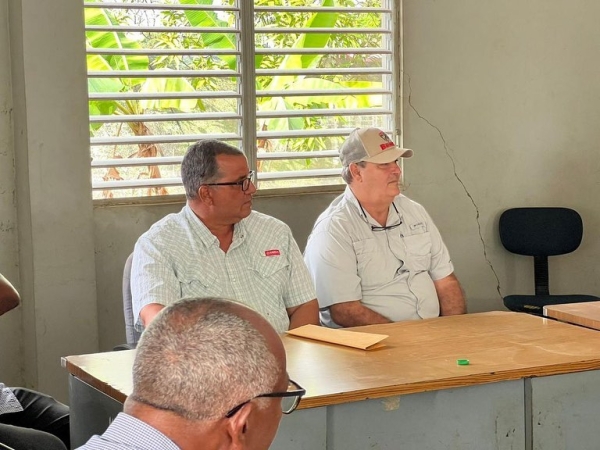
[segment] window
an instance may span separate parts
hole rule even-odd
[[[340,184],[337,150],[349,132],[357,126],[376,126],[390,132],[396,131],[394,115],[396,93],[400,71],[393,52],[398,46],[398,32],[394,28],[394,0],[169,0],[141,0],[95,1],[85,0],[85,7],[92,170],[94,198],[132,197],[183,193],[179,176],[180,163],[187,147],[198,139],[211,138],[223,140],[242,149],[257,172],[260,189]]]

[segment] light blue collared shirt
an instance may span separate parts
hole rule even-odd
[[[180,450],[178,446],[164,434],[142,421],[134,417],[124,413],[120,413],[101,436],[95,435],[85,444],[77,449],[79,450]]]

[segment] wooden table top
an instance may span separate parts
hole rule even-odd
[[[566,304],[547,306],[544,307],[544,315],[561,321],[575,324],[598,330],[600,330],[600,301],[595,301],[593,302],[587,302]]]
[[[383,349],[366,351],[313,341],[286,335],[282,337],[288,357],[288,370],[290,377],[308,390],[300,405],[300,409],[355,401],[482,384],[500,381],[600,369],[600,332],[526,314],[510,312],[488,312],[382,325],[359,327],[353,329],[389,335]],[[120,402],[132,391],[131,371],[135,350],[64,357],[63,364],[69,372]],[[469,359],[470,365],[457,365],[457,359]]]

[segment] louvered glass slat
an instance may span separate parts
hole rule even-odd
[[[239,55],[240,51],[232,50],[208,49],[197,49],[193,48],[183,49],[154,49],[150,48],[130,49],[118,48],[120,49],[97,49],[99,50],[90,49],[86,50],[88,55],[167,55],[165,56],[175,55]]]
[[[145,145],[168,143],[192,143],[200,139],[210,139],[227,140],[240,139],[239,135],[232,133],[229,134],[225,133],[211,134],[208,133],[204,134],[189,134],[167,135],[150,135],[140,136],[136,135],[99,138],[90,138],[91,146],[108,145],[146,144]]]
[[[283,111],[277,111],[257,112],[257,118],[283,118],[287,117],[291,118],[310,117],[324,117],[343,116],[366,115],[370,115],[391,114],[391,111],[381,108],[359,108],[355,109],[317,109],[305,110]]]
[[[230,70],[193,70],[181,70],[177,71],[165,70],[105,70],[101,71],[88,71],[88,78],[121,78],[125,79],[138,78],[161,78],[170,79],[193,78],[226,77],[237,77],[241,76],[238,72]]]
[[[322,28],[317,27],[313,28],[257,28],[254,33],[273,34],[329,34],[333,32],[337,34],[388,34],[392,32],[388,29],[380,28]]]
[[[331,12],[340,13],[382,13],[391,14],[392,10],[388,8],[368,7],[361,7],[357,9],[356,7],[345,7],[325,6],[319,5],[319,11],[322,12],[333,13]],[[259,13],[313,13],[315,8],[312,4],[311,6],[275,6],[271,7],[267,6],[255,6],[255,11]]]
[[[393,92],[398,83],[399,68],[394,65],[394,0],[334,0],[316,8],[313,0],[279,0],[275,6],[271,0],[215,0],[199,4],[182,5],[170,0],[123,0],[99,2],[85,1],[92,168],[94,198],[172,194],[181,194],[179,171],[182,157],[189,145],[199,139],[210,138],[223,140],[245,150],[252,168],[257,168],[261,188],[273,189],[341,183],[338,149],[350,130],[360,126],[376,126],[386,130],[396,129]]]
[[[91,165],[93,169],[116,167],[129,167],[155,165],[180,165],[183,158],[182,156],[176,156],[174,157],[166,157],[128,158],[124,160],[107,159],[105,160],[92,160]],[[316,158],[334,158],[338,156],[338,150],[324,150],[326,151],[298,152],[276,152],[262,153],[258,155],[258,160],[298,160]]]
[[[119,92],[111,93],[102,92],[94,93],[89,93],[88,98],[91,100],[140,100],[163,99],[200,99],[223,98],[241,98],[241,94],[239,92],[227,91],[220,91],[216,92],[206,91],[196,91],[194,92],[145,92],[139,93],[135,92],[123,93]]]
[[[208,28],[204,27],[165,27],[155,26],[151,27],[147,26],[137,26],[133,27],[129,26],[119,26],[103,25],[99,26],[91,25],[86,27],[86,31],[105,32],[128,33],[161,33],[159,34],[169,33],[239,33],[239,30],[231,29],[227,27],[212,27]]]
[[[180,122],[184,121],[205,120],[217,120],[228,119],[226,120],[236,119],[241,120],[241,115],[235,113],[223,112],[217,112],[213,113],[186,113],[179,114],[173,113],[169,114],[119,115],[101,115],[90,117],[90,123],[133,122],[164,122],[175,121]]]
[[[181,186],[181,177],[174,177],[170,178],[164,177],[163,178],[143,180],[120,180],[99,182],[93,186],[93,190],[120,189],[124,189],[154,187],[158,187]],[[340,169],[324,169],[322,170],[290,171],[284,172],[276,172],[265,174],[258,178],[258,187],[270,181],[285,180],[292,180],[309,179],[331,177],[340,177]]]
[[[255,71],[257,76],[269,76],[273,77],[278,76],[305,76],[303,77],[314,75],[314,76],[333,75],[333,76],[346,75],[352,76],[363,75],[391,74],[391,71],[383,68],[358,68],[354,69],[350,68],[318,68],[316,69],[292,69],[288,70],[274,69],[263,69]]]
[[[102,1],[104,2],[90,1],[85,0],[84,4],[86,8],[118,9],[141,10],[160,10],[183,11],[187,10],[210,11],[236,11],[240,9],[234,6],[220,5],[188,5],[169,2],[148,3],[142,2],[118,2]]]
[[[130,189],[152,187],[162,187],[177,186],[181,185],[181,177],[162,177],[160,178],[151,179],[123,180],[119,180],[98,182],[93,186],[93,190],[122,189]]]
[[[256,91],[256,95],[260,97],[285,97],[308,96],[340,96],[355,95],[378,94],[389,94],[389,89],[356,89],[342,88],[340,89],[336,89],[334,92],[322,90],[303,90],[301,89],[292,91],[288,90],[278,90],[268,91],[264,90]]]

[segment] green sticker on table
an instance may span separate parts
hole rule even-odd
[[[457,364],[460,365],[469,365],[470,363],[468,359],[457,359]]]

